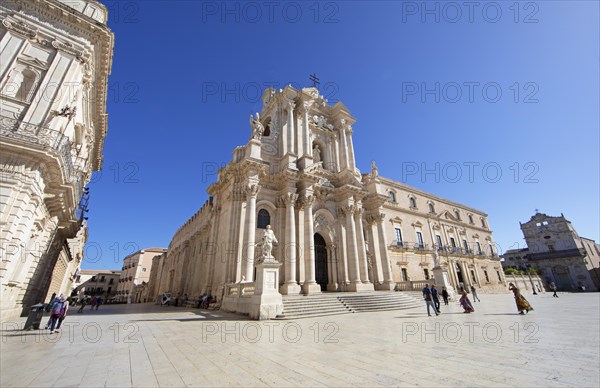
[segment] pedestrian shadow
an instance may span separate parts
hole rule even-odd
[[[499,316],[508,316],[517,315],[521,315],[523,314],[515,313],[487,313],[482,315]]]

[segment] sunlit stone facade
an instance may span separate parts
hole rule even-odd
[[[251,136],[247,144],[234,150],[232,161],[219,171],[217,181],[208,188],[210,199],[175,234],[166,253],[154,259],[150,289],[154,300],[163,292],[186,293],[191,297],[209,292],[220,298],[232,284],[254,282],[256,258],[261,256],[260,243],[266,225],[271,225],[278,240],[272,255],[281,262],[278,289],[283,294],[311,294],[327,291],[347,292],[422,288],[426,280],[432,282],[434,267],[443,268],[449,282],[456,288],[473,284],[489,291],[505,290],[504,278],[485,213],[382,177],[374,162],[369,173],[361,174],[356,165],[352,126],[355,120],[341,101],[330,107],[315,88],[294,89],[289,86],[277,93],[272,89],[265,91],[261,115],[251,117]]]
[[[101,169],[104,141],[107,131],[106,97],[108,76],[111,70],[114,40],[113,34],[106,25],[107,9],[97,1],[12,0],[0,2],[0,173],[0,247],[2,260],[0,264],[1,312],[0,316],[3,321],[17,316],[31,305],[43,301],[50,290],[63,290],[65,277],[72,277],[75,269],[72,260],[81,260],[80,247],[71,247],[69,241],[76,239],[83,223],[78,208],[84,187],[89,180],[92,172]],[[53,272],[64,279],[52,279]]]

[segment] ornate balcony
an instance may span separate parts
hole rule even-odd
[[[73,178],[73,162],[70,151],[71,149],[71,144],[68,138],[60,132],[52,129],[28,123],[4,116],[0,116],[0,136],[3,142],[8,143],[13,142],[23,144],[31,147],[54,151],[58,153],[62,158],[63,162],[63,174],[70,183]]]

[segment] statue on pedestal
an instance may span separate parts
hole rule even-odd
[[[372,160],[371,167],[372,171],[371,173],[372,177],[376,177],[380,174],[378,174],[378,169],[376,165],[374,160]]]
[[[265,230],[261,241],[262,253],[262,258],[261,262],[270,261],[276,261],[272,254],[272,248],[274,244],[279,244],[274,233],[272,230],[270,225],[267,225]]]
[[[252,130],[251,139],[253,139],[260,140],[263,135],[264,131],[264,127],[260,121],[260,118],[259,113],[256,113],[256,119],[251,113],[250,118],[250,122]]]

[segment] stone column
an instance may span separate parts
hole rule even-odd
[[[354,213],[355,209],[354,205],[348,205],[344,207],[344,212],[346,220],[347,242],[348,261],[350,265],[350,278],[351,284],[356,284],[361,283],[360,279],[358,250],[356,238],[356,229],[354,221]]]
[[[348,151],[347,140],[344,127],[343,126],[339,129],[340,145],[340,157],[341,163],[340,170],[342,170],[348,168]]]
[[[352,130],[350,126],[348,126],[345,132],[346,134],[347,140],[348,168],[352,171],[356,170],[355,169],[355,161],[353,145],[352,136]]]
[[[369,239],[370,247],[370,251],[372,255],[374,261],[373,266],[373,278],[372,280],[377,290],[380,283],[381,284],[383,280],[381,268],[381,256],[379,246],[380,246],[377,232],[375,231],[376,225],[375,221],[370,214],[367,218],[367,223],[368,225],[367,230]]]
[[[306,262],[305,266],[306,274],[305,282],[303,286],[303,290],[305,294],[317,293],[321,292],[321,288],[319,284],[316,283],[315,276],[315,263],[314,240],[314,228],[313,211],[312,207],[314,202],[314,198],[312,195],[308,195],[303,198],[305,227],[304,256]]]
[[[254,263],[255,243],[256,221],[256,200],[259,189],[259,185],[251,185],[246,189],[247,201],[246,218],[244,232],[245,230],[245,239],[244,237],[246,253],[243,273],[247,282],[252,282],[254,275]]]
[[[297,283],[296,276],[296,248],[295,212],[294,205],[297,200],[298,195],[294,193],[287,193],[282,196],[281,200],[284,202],[286,210],[285,222],[286,222],[285,242],[287,246],[284,250],[285,270],[285,282],[281,287],[281,294],[296,294],[300,293],[300,287]]]
[[[307,253],[305,245],[305,226],[306,222],[304,208],[304,202],[299,199],[297,208],[298,210],[297,219],[298,217],[297,228],[297,241],[296,254],[297,280],[299,285],[302,286],[307,278],[307,273],[308,269],[305,267],[307,266],[305,258]]]
[[[303,149],[304,155],[312,158],[312,146],[310,140],[309,117],[308,113],[310,108],[312,104],[312,100],[308,102],[303,102],[303,109],[304,107],[303,116]]]
[[[366,251],[366,246],[364,236],[363,226],[362,221],[362,217],[364,210],[359,203],[355,210],[354,214],[356,229],[356,234],[358,246],[360,279],[365,284],[370,284],[368,273],[368,263]]]
[[[295,141],[294,136],[295,136],[294,125],[294,111],[295,105],[292,101],[288,101],[288,111],[287,128],[288,144],[287,153],[294,154],[295,145]]]
[[[344,211],[342,208],[338,208],[337,211],[338,220],[339,242],[336,253],[337,253],[336,257],[339,263],[341,258],[342,265],[341,272],[341,277],[340,282],[342,291],[347,291],[347,285],[349,284],[349,280],[348,259],[346,251],[346,232],[343,220],[344,215]]]
[[[395,287],[395,283],[393,279],[391,268],[391,262],[389,256],[387,239],[385,233],[383,222],[385,215],[380,212],[376,217],[380,253],[381,257],[382,272],[383,276],[383,284],[381,285],[381,289],[389,290],[393,290]]]

